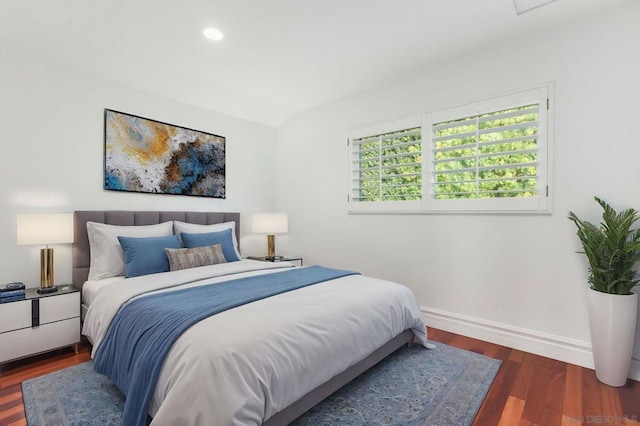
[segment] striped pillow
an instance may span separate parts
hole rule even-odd
[[[166,254],[169,262],[170,271],[174,271],[179,270],[203,266],[226,263],[221,244],[217,244],[209,246],[190,248],[173,249],[169,248],[165,249]]]

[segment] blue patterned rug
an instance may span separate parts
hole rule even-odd
[[[293,423],[296,425],[466,425],[471,424],[500,366],[501,361],[438,343],[436,350],[426,350],[422,347],[402,348],[326,399]],[[68,425],[119,425],[123,409],[124,397],[108,379],[94,371],[90,361],[76,366],[23,382],[22,387],[27,420],[30,426]]]

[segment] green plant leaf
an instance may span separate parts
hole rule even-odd
[[[568,219],[575,223],[577,229],[577,235],[580,240],[589,264],[589,275],[588,282],[592,289],[606,293],[626,295],[631,294],[631,289],[638,284],[639,280],[634,268],[636,263],[640,260],[640,229],[632,229],[633,225],[640,219],[638,212],[632,208],[617,212],[607,203],[598,197],[593,197],[603,210],[601,223],[597,226],[580,218],[572,212],[569,212]]]

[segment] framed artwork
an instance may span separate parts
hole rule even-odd
[[[170,124],[112,110],[105,109],[104,148],[104,190],[198,196],[220,198],[225,199],[225,137]]]

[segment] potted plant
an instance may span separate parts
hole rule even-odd
[[[634,342],[637,314],[637,294],[631,291],[639,282],[633,265],[640,259],[640,229],[633,230],[632,226],[640,217],[635,209],[630,208],[619,213],[598,197],[593,197],[603,210],[601,226],[596,226],[589,222],[578,218],[574,213],[570,211],[568,218],[575,223],[578,229],[577,233],[589,263],[589,288],[587,296],[593,357],[597,378],[603,383],[617,387],[625,385],[629,372]]]

